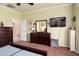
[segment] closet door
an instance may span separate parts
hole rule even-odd
[[[27,21],[25,20],[20,20],[20,40],[27,41]]]

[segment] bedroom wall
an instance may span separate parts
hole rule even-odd
[[[13,10],[3,6],[0,6],[0,23],[2,21],[4,24],[4,26],[12,26],[12,20],[14,19],[18,19],[16,20],[21,19],[21,16],[22,14]]]
[[[79,53],[79,4],[77,4],[75,5],[75,9],[76,21],[76,52]]]
[[[49,18],[58,17],[60,17],[65,16],[66,18],[66,27],[49,27],[49,23],[48,26],[48,32],[52,33],[51,34],[51,39],[58,39],[59,41],[59,46],[69,47],[67,46],[69,46],[68,42],[69,44],[68,34],[68,30],[71,25],[72,21],[71,23],[72,17],[72,5],[70,4],[67,5],[59,6],[52,8],[53,7],[50,8],[41,10],[28,13],[25,14],[25,19],[27,20],[28,24],[28,35],[29,37],[29,33],[32,32],[32,25],[34,21],[35,23],[35,20],[44,20],[44,19],[48,20],[48,24],[49,22]],[[29,23],[30,23],[30,24],[29,25]]]

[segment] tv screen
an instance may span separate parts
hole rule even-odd
[[[66,17],[58,17],[54,18],[50,18],[50,27],[65,27],[66,25]]]

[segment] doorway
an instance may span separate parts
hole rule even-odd
[[[25,20],[20,20],[20,40],[27,41],[27,21]]]
[[[20,20],[14,19],[13,22],[13,42],[21,40],[26,41],[27,41],[27,24],[26,20]]]

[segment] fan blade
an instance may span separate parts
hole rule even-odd
[[[34,5],[34,3],[27,3],[30,5]]]
[[[20,6],[21,4],[22,3],[17,3],[17,6]]]

